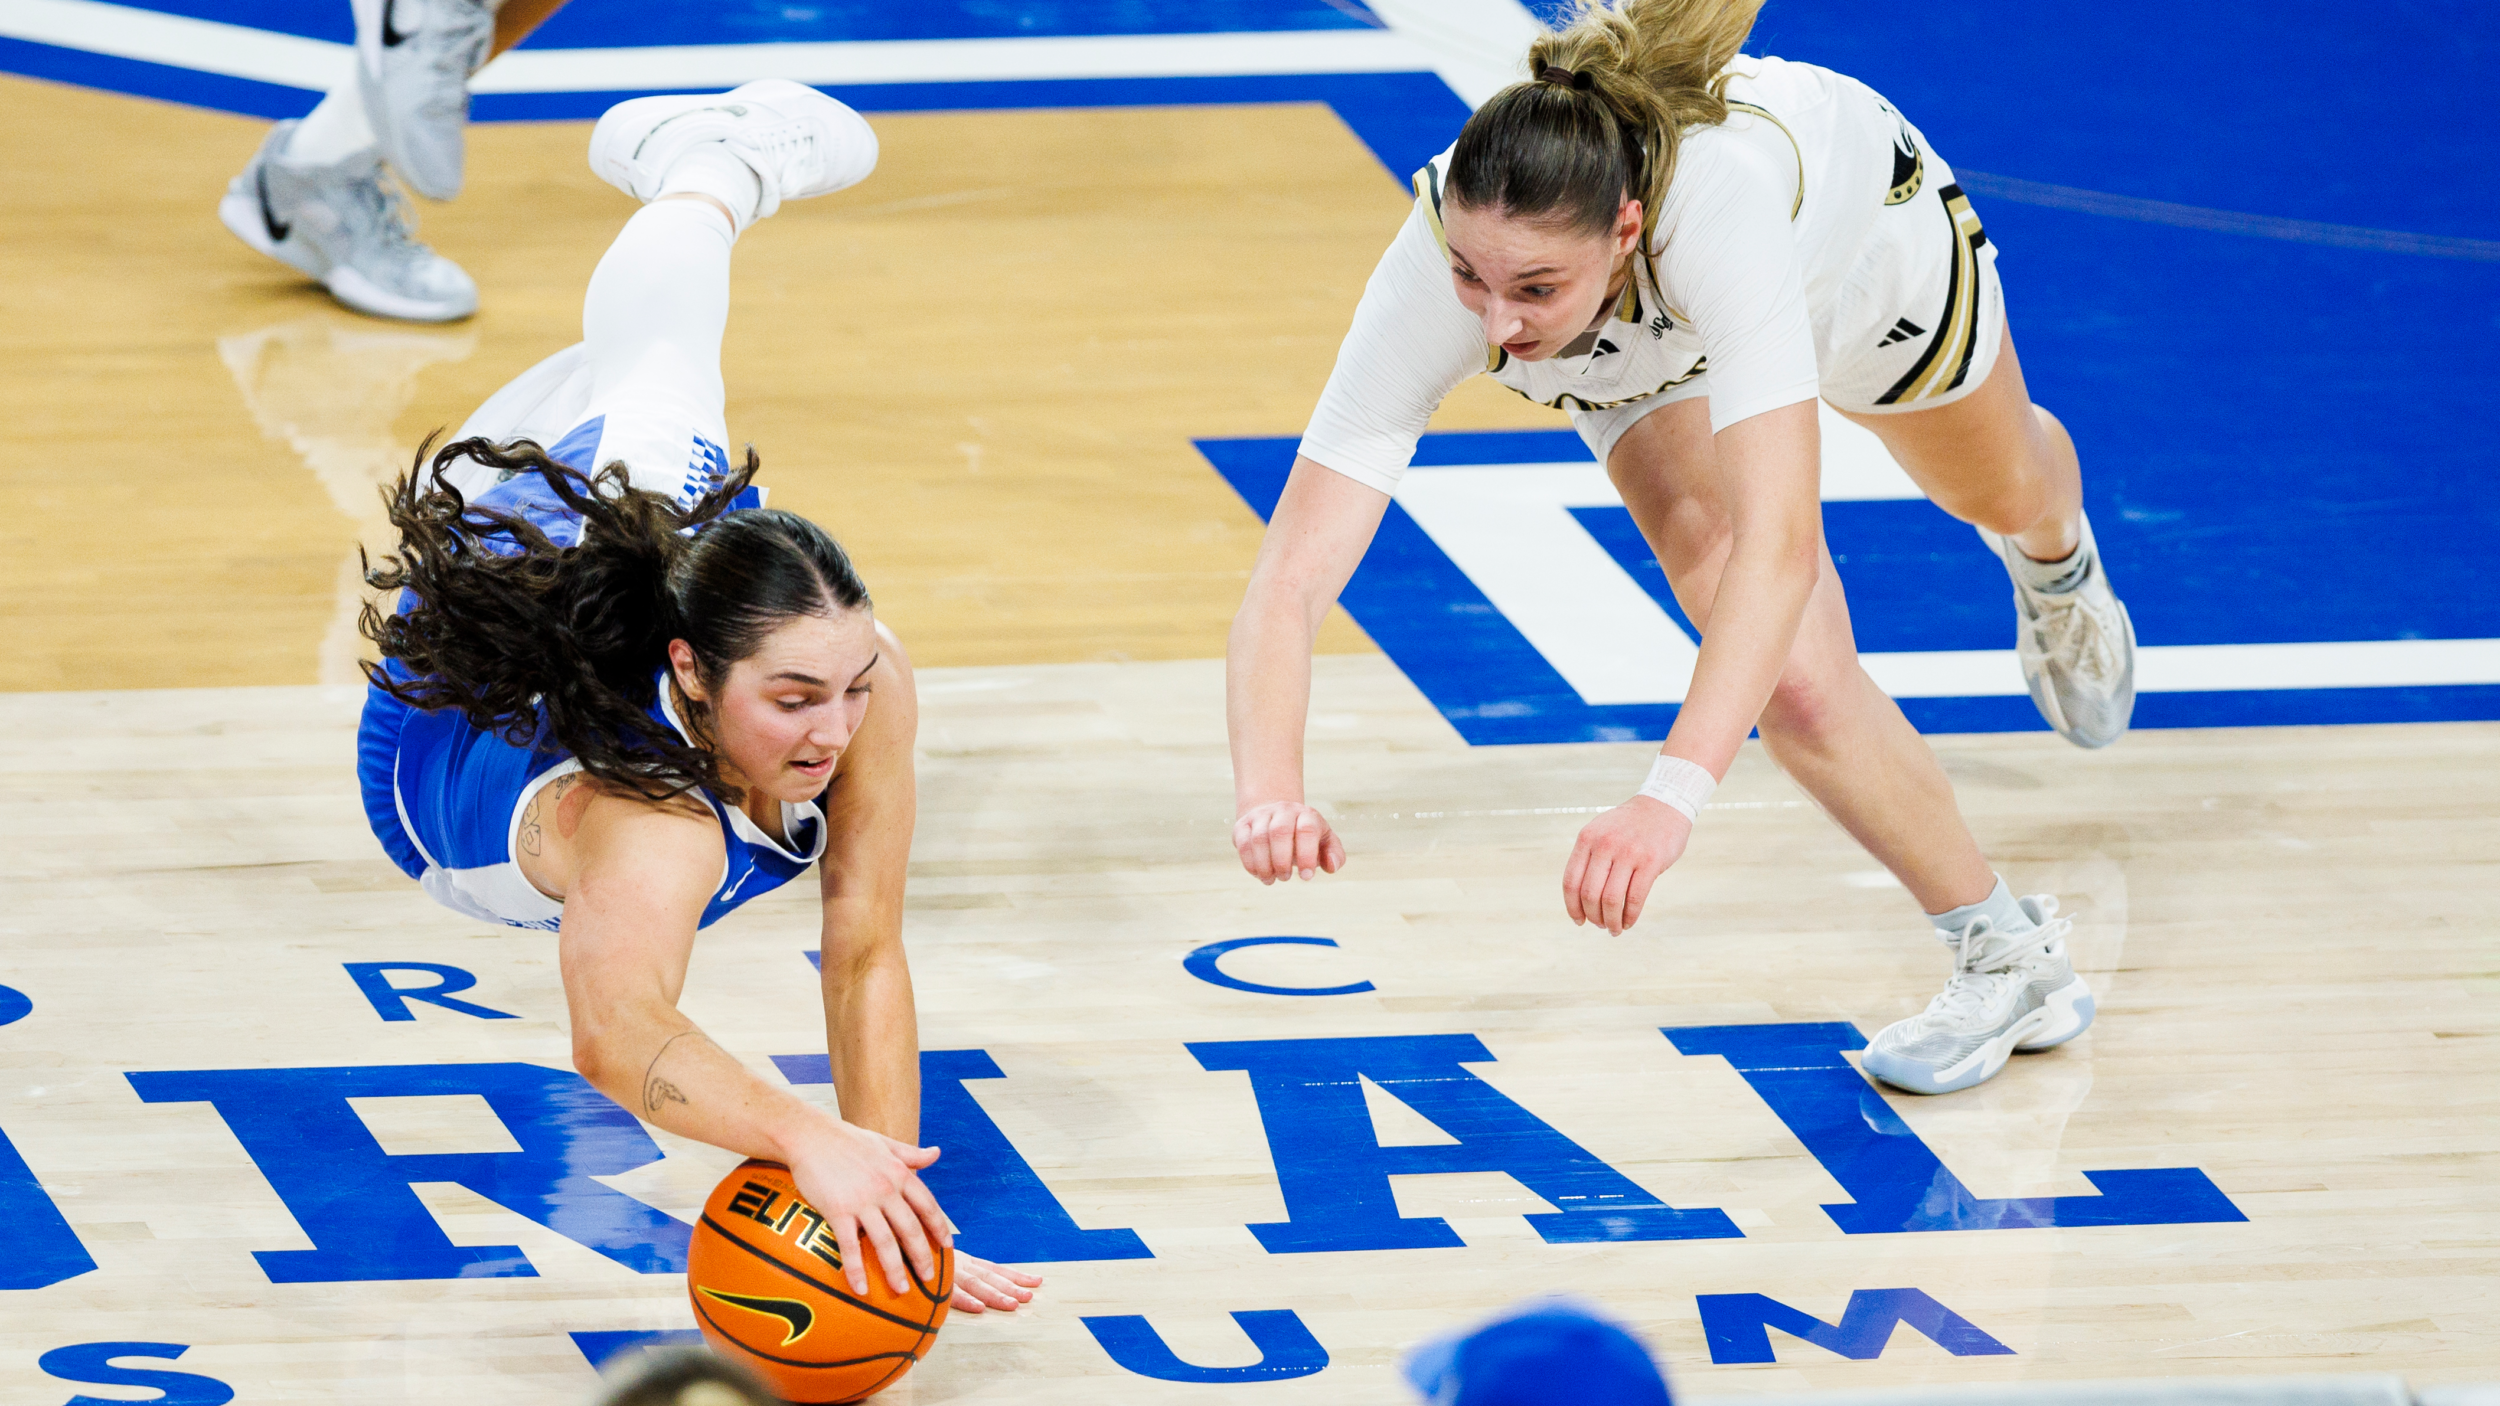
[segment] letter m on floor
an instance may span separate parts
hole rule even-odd
[[[1846,1358],[1858,1360],[1877,1359],[1885,1349],[1897,1325],[1907,1324],[1955,1356],[2010,1355],[2014,1351],[1919,1289],[1901,1288],[1853,1291],[1839,1324],[1829,1324],[1762,1294],[1700,1295],[1697,1300],[1712,1360],[1716,1364],[1775,1363],[1768,1330],[1775,1328]]]

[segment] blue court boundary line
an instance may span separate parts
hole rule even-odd
[[[1470,110],[1435,74],[1412,72],[1346,74],[940,82],[821,86],[821,90],[867,113],[1291,104],[1318,103],[1329,106],[1400,183],[1446,146]],[[273,121],[304,116],[321,96],[309,90],[0,37],[0,72]],[[662,89],[589,92],[479,94],[471,100],[473,121],[593,120],[616,102]]]
[[[1340,597],[1349,614],[1470,745],[1521,745],[1599,741],[1663,740],[1677,713],[1676,704],[1589,705],[1403,509],[1392,501],[1364,558]],[[2132,724],[2139,728],[2194,728],[2500,720],[2500,684],[2139,693]],[[1544,462],[1585,457],[1586,450],[1571,431],[1466,431],[1427,433],[1413,461],[1422,466]],[[1292,467],[1298,438],[1199,439],[1194,446],[1263,522],[1270,517]],[[2048,731],[2027,695],[1897,699],[1906,718],[1923,734]]]

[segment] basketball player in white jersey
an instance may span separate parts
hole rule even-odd
[[[1416,176],[1416,209],[1372,276],[1273,517],[1230,643],[1228,693],[1241,861],[1264,882],[1336,870],[1345,848],[1304,797],[1301,755],[1313,632],[1363,554],[1438,402],[1477,372],[1564,410],[1607,470],[1703,639],[1692,683],[1646,785],[1583,829],[1562,876],[1568,916],[1619,932],[1637,922],[1654,880],[1683,853],[1700,808],[1749,734],[1918,899],[1954,956],[1954,975],[1925,1012],[1881,1030],[1864,1057],[1867,1070],[1911,1091],[1949,1092],[1994,1076],[2012,1053],[2071,1040],[2092,1020],[2092,996],[2068,964],[2055,898],[2015,898],[1979,852],[1934,755],[1858,663],[1840,581],[1821,538],[1817,396],[1875,433],[1936,504],[1975,526],[2012,575],[2021,663],[2040,711],[2070,742],[2103,747],[2125,731],[2133,701],[2133,631],[2103,572],[2082,507],[2077,454],[2058,420],[2030,402],[2006,322],[1992,247],[1948,168],[1911,124],[1863,83],[1811,65],[1739,55],[1762,0],[1586,0],[1570,25],[1533,43],[1526,81],[1500,92],[1470,119],[1455,145]]]
[[[344,306],[377,317],[424,322],[458,320],[476,312],[478,291],[466,271],[415,238],[414,215],[391,175],[431,200],[451,200],[463,187],[469,78],[490,59],[517,44],[562,6],[566,0],[353,0],[355,68],[305,118],[277,123],[219,202],[219,220],[243,243],[316,279]]]
[[[611,108],[591,137],[593,171],[648,204],[628,221],[593,273],[583,308],[584,341],[522,373],[389,495],[398,548],[367,580],[397,598],[362,622],[379,649],[359,734],[359,781],[369,822],[388,854],[438,902],[481,920],[555,932],[577,1067],[596,1087],[656,1126],[745,1155],[785,1163],[835,1236],[854,1292],[877,1263],[899,1293],[931,1275],[946,1219],[918,1174],[940,1151],[917,1146],[919,1045],[901,918],[915,803],[916,704],[910,665],[838,543],[807,519],[761,507],[753,458],[729,467],[719,362],[734,241],[783,202],[847,188],[874,169],[877,139],[856,112],[800,84],[768,79],[722,95],[640,98]],[[758,1077],[677,1008],[699,930],[813,865],[822,885],[821,988],[837,1114]],[[1013,1310],[1038,1278],[958,1254],[955,1308]]]

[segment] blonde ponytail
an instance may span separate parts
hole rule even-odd
[[[1445,189],[1460,204],[1501,210],[1515,217],[1552,218],[1593,234],[1611,228],[1622,199],[1637,198],[1643,203],[1643,246],[1648,246],[1673,176],[1681,135],[1686,129],[1725,121],[1727,70],[1752,28],[1764,0],[1577,0],[1578,9],[1566,27],[1536,39],[1528,53],[1529,81],[1502,90],[1470,119],[1452,156]]]

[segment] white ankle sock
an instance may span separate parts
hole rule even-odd
[[[2079,525],[2077,546],[2069,554],[2055,561],[2040,561],[2030,557],[2015,544],[2016,567],[2027,587],[2044,594],[2058,594],[2072,591],[2088,579],[2096,552],[2087,521]]]
[[[326,166],[375,147],[378,141],[368,122],[357,78],[352,70],[346,81],[327,95],[297,127],[280,159],[292,167]]]
[[[2011,934],[2028,931],[2036,926],[2029,915],[2023,910],[2000,875],[1989,896],[1976,903],[1929,915],[1932,923],[1941,932],[1958,935],[1973,921],[1982,917],[1989,919],[1993,930],[2001,934]]]
[[[731,212],[735,229],[741,232],[754,222],[762,198],[761,181],[750,166],[721,142],[707,142],[689,148],[672,162],[662,179],[656,198],[680,194],[700,194],[719,201]]]

